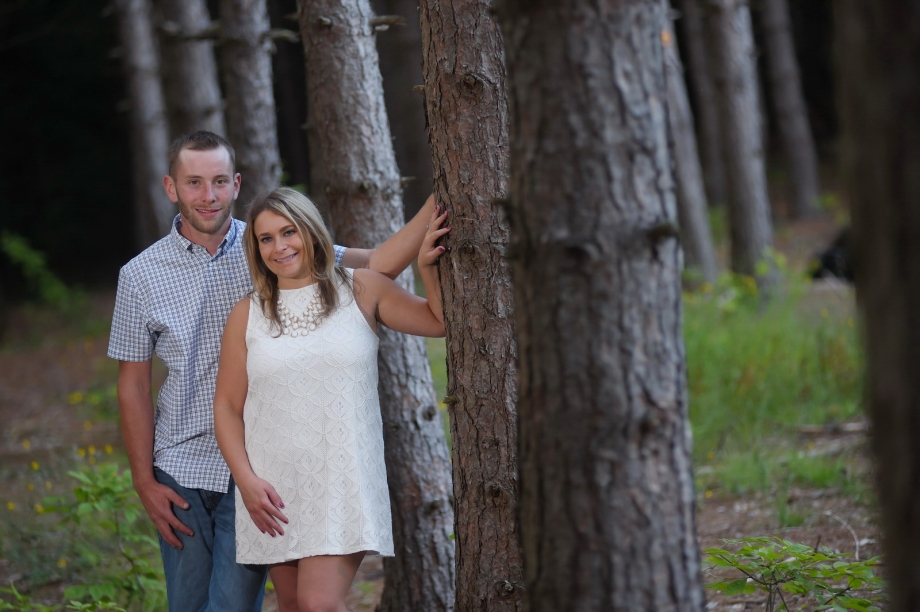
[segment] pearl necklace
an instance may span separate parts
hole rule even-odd
[[[283,299],[279,296],[278,303],[278,311],[282,326],[282,334],[287,334],[293,337],[305,336],[310,332],[315,331],[323,318],[323,308],[318,290],[316,290],[313,296],[303,312],[298,314],[293,313],[285,303]]]

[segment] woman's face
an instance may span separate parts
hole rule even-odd
[[[278,278],[278,287],[284,289],[298,288],[312,284],[314,279],[313,274],[312,244],[308,235],[303,237],[296,225],[285,217],[267,210],[259,214],[253,222],[253,229],[263,262]]]

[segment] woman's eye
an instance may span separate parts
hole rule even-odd
[[[287,236],[293,235],[295,232],[295,230],[291,229],[289,230],[287,230],[284,235]]]

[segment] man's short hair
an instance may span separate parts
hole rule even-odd
[[[170,146],[168,154],[169,175],[175,179],[175,166],[180,153],[186,149],[200,151],[212,150],[222,147],[226,149],[229,155],[231,164],[231,170],[235,172],[235,151],[231,144],[224,138],[217,134],[207,131],[202,130],[181,136],[175,139]]]

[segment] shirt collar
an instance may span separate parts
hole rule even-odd
[[[181,214],[177,214],[174,218],[170,234],[175,245],[180,249],[184,251],[190,251],[194,247],[205,249],[201,246],[189,240],[181,234],[180,229],[182,223]],[[246,224],[236,219],[231,217],[231,222],[227,233],[217,249],[215,257],[221,254],[228,248],[234,245],[240,238],[242,227]]]

